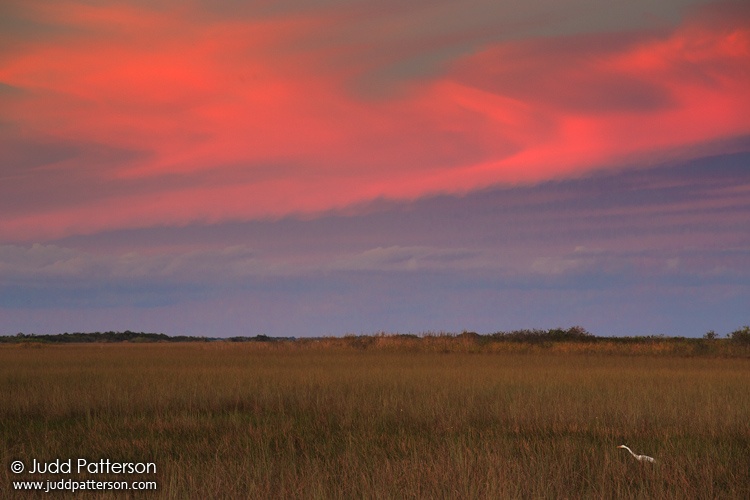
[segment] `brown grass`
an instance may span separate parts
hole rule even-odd
[[[84,457],[157,463],[158,497],[337,498],[687,498],[750,498],[750,359],[688,356],[659,352],[619,351],[619,344],[598,350],[587,344],[528,345],[520,343],[479,344],[466,337],[458,343],[436,336],[428,342],[383,336],[362,347],[353,338],[290,343],[123,344],[26,347],[15,345],[0,346],[0,434],[3,466],[0,496],[13,496],[11,481],[35,478],[32,474],[11,475],[10,462]],[[636,463],[618,444],[655,457],[656,465]]]

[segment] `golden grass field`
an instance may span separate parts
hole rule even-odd
[[[484,350],[456,337],[421,344],[380,337],[358,346],[357,339],[311,342],[142,344],[0,345],[0,428],[2,463],[0,497],[23,496],[11,487],[12,481],[58,477],[10,472],[10,462],[84,457],[122,462],[155,462],[158,490],[133,497],[178,498],[750,498],[750,358],[678,355],[666,348],[570,343],[543,347],[508,343]],[[656,458],[657,464],[637,463],[619,444]],[[125,493],[102,493],[88,497],[126,497]]]

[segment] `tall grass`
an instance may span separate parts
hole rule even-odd
[[[750,360],[739,358],[687,357],[566,352],[531,348],[526,352],[448,352],[383,348],[360,350],[344,344],[214,344],[72,345],[29,348],[0,346],[0,431],[2,462],[0,496],[12,495],[9,482],[34,476],[10,474],[10,461],[84,457],[157,463],[158,497],[339,498],[610,498],[615,497],[750,498]],[[618,444],[624,444],[658,459],[655,465],[635,462]]]

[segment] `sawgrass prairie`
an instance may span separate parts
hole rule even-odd
[[[613,348],[571,343],[559,347],[510,344],[492,349],[473,349],[471,344],[455,338],[420,343],[381,338],[362,346],[354,339],[311,342],[143,344],[0,345],[0,433],[3,470],[0,497],[22,495],[11,488],[14,480],[57,479],[61,476],[10,472],[11,461],[79,459],[156,463],[157,473],[145,477],[158,483],[157,492],[98,492],[100,497],[201,498],[621,498],[750,498],[750,359],[741,356],[681,355],[658,349]],[[619,444],[656,458],[656,464],[636,462]],[[74,481],[102,476],[69,474]],[[134,479],[115,474],[106,478]]]

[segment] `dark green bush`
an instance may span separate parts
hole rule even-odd
[[[741,328],[730,333],[728,336],[732,341],[737,342],[743,344],[750,344],[750,326],[745,326]]]

